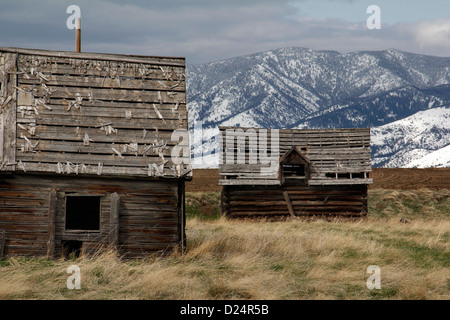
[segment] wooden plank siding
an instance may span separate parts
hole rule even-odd
[[[190,154],[174,153],[175,148],[189,151],[187,103],[186,98],[185,58],[69,52],[0,47],[0,233],[4,234],[2,250],[4,255],[46,256],[50,258],[62,256],[68,247],[90,253],[110,247],[116,248],[121,256],[134,258],[155,252],[185,247],[184,181],[192,177]]]
[[[279,167],[270,174],[261,174],[265,170],[274,164],[260,161],[259,154],[262,149],[266,148],[263,154],[267,154],[269,160],[272,156],[272,136],[277,141],[278,147],[273,149],[277,151],[275,161],[296,146],[311,162],[308,184],[315,185],[336,185],[369,184],[373,182],[369,176],[371,171],[370,130],[366,128],[344,129],[282,129],[278,130],[250,128],[220,127],[220,145],[221,153],[220,158],[219,173],[222,177],[218,184],[225,185],[281,185]],[[235,137],[231,146],[226,132],[232,132]],[[249,139],[250,132],[257,138]],[[266,142],[261,140],[261,136],[267,138]]]
[[[301,185],[265,186],[228,186],[223,186],[221,200],[222,210],[222,214],[228,217],[253,217],[257,216],[278,217],[285,217],[294,215],[299,217],[320,216],[361,217],[367,214],[367,185],[345,186],[322,186],[324,187]]]
[[[0,115],[0,163],[2,171],[15,171],[69,174],[82,167],[93,167],[76,173],[91,175],[136,176],[192,177],[189,155],[184,155],[183,162],[179,167],[171,161],[171,151],[180,141],[171,141],[172,133],[178,129],[188,130],[188,119],[186,97],[185,59],[176,57],[152,57],[108,54],[61,52],[55,51],[7,48],[0,48],[0,102],[6,103]],[[67,165],[68,170],[59,170],[62,165]]]
[[[4,255],[44,256],[48,254],[55,258],[62,255],[62,242],[70,240],[82,241],[83,252],[90,253],[111,245],[116,247],[121,255],[132,258],[138,257],[158,251],[170,250],[178,246],[184,234],[184,213],[180,207],[180,194],[184,197],[184,189],[180,190],[180,186],[184,186],[184,182],[173,179],[169,180],[130,179],[92,178],[45,175],[36,176],[31,174],[12,174],[3,176],[0,180],[0,227],[5,233]],[[80,196],[99,196],[101,201],[100,218],[100,227],[99,231],[65,230],[66,196]],[[54,225],[49,224],[49,219],[54,219]],[[113,225],[118,226],[118,230],[114,229]],[[119,232],[112,235],[110,231]]]
[[[14,171],[16,167],[15,165],[16,153],[16,120],[17,98],[17,54],[13,53],[7,53],[1,55],[0,75],[1,79],[0,114],[0,122],[1,126],[0,131],[0,143],[1,145],[0,158],[2,170],[9,170]]]
[[[48,213],[48,232],[47,253],[47,257],[50,258],[54,257],[55,253],[55,241],[56,221],[57,213],[58,197],[57,199],[58,194],[57,194],[56,190],[51,190],[49,194]]]
[[[223,215],[230,217],[257,217],[264,216],[275,217],[298,216],[324,216],[361,217],[367,215],[367,185],[373,182],[368,173],[371,173],[370,129],[283,129],[277,130],[249,128],[220,127],[220,146],[219,173],[223,179],[218,180],[222,187],[221,202]]]

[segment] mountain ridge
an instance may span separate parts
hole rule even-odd
[[[342,54],[336,51],[291,47],[261,52],[200,65],[187,66],[186,72],[188,101],[191,129],[194,123],[201,121],[203,128],[212,129],[220,125],[275,128],[322,128],[365,127],[376,128],[411,116],[421,111],[437,108],[448,108],[450,104],[450,57],[437,57],[405,52],[393,49],[382,51],[361,51]],[[206,141],[203,147],[209,149],[214,148],[213,143],[208,143],[209,137],[204,137]],[[430,146],[429,153],[437,150]],[[382,163],[374,159],[375,166]],[[441,130],[450,129],[447,124]],[[376,152],[372,152],[373,157],[377,157]],[[210,134],[215,130],[207,130]]]

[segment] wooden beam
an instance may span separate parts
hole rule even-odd
[[[362,207],[363,205],[362,211],[362,215],[366,216],[368,212],[368,199],[367,186],[362,187],[364,188],[362,194],[361,201],[362,199]]]
[[[2,259],[3,258],[5,242],[5,230],[0,230],[0,259]]]
[[[223,186],[221,192],[221,207],[220,205],[221,211],[221,215],[224,216],[226,215],[225,201],[226,197],[225,190],[226,190],[226,186]]]
[[[186,249],[186,240],[185,229],[186,221],[185,200],[185,186],[184,181],[179,181],[178,184],[178,205],[177,203],[179,215],[178,218],[178,234],[181,252],[182,253],[184,253]]]
[[[120,204],[120,197],[117,193],[113,193],[111,197],[111,203],[110,224],[110,240],[109,242],[112,247],[116,249],[119,243],[119,226]]]
[[[5,149],[5,144],[4,137],[5,127],[4,122],[5,122],[4,118],[4,114],[2,111],[0,114],[0,161],[3,165]],[[3,169],[3,166],[2,167]]]
[[[353,179],[326,179],[316,180],[312,179],[308,181],[308,185],[321,185],[319,186],[328,185],[361,185],[370,184],[374,183],[372,178],[366,179],[360,179],[355,178]]]
[[[55,250],[55,238],[56,222],[57,200],[57,192],[54,190],[52,190],[49,195],[48,221],[48,231],[47,254],[47,259],[52,259],[54,258]]]
[[[100,75],[92,75],[88,77],[81,77],[74,75],[50,74],[46,74],[45,76],[48,81],[44,81],[47,86],[72,86],[92,88],[126,89],[154,90],[180,92],[185,92],[185,80],[167,80],[160,71],[156,69],[152,74],[152,78],[137,79],[135,78],[120,78],[120,83],[118,79],[108,77],[104,78],[107,74],[105,71],[103,77]],[[35,85],[40,86],[42,79],[36,74],[31,75],[27,73],[26,76],[24,74],[20,74],[18,79],[19,85]],[[83,105],[85,106],[87,102],[83,101]]]
[[[230,179],[228,180],[224,179],[220,179],[219,181],[219,185],[280,185],[280,181],[276,179],[271,180],[269,179]]]
[[[289,210],[290,215],[293,217],[295,217],[295,212],[290,199],[289,195],[287,191],[284,191],[283,194],[283,196],[286,202],[287,206]]]
[[[15,170],[16,154],[16,123],[17,95],[17,54],[11,53],[5,55],[5,70],[10,79],[8,80],[5,97],[11,97],[11,99],[7,99],[8,103],[4,103],[2,107],[3,117],[2,125],[4,129],[3,134],[3,161],[6,161],[6,170],[13,171]]]
[[[96,53],[76,52],[59,51],[55,51],[36,49],[15,48],[9,47],[0,47],[0,52],[7,52],[15,54],[33,55],[64,58],[75,59],[107,60],[143,64],[151,64],[165,66],[176,66],[185,67],[185,57],[146,56],[117,54]]]

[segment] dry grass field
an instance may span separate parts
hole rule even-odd
[[[430,299],[450,300],[450,188],[434,188],[426,185],[421,189],[373,188],[369,190],[369,213],[367,218],[355,221],[341,220],[295,220],[290,218],[284,221],[244,220],[228,220],[220,216],[220,193],[206,185],[206,190],[187,190],[187,249],[185,253],[172,252],[136,260],[123,260],[112,251],[99,253],[95,256],[49,261],[43,258],[13,257],[0,261],[0,299],[158,299],[165,300],[274,299],[287,300],[322,299],[345,300],[390,299],[403,300]],[[70,265],[79,265],[81,274],[81,289],[69,290],[65,284],[69,276],[66,271]],[[371,265],[379,266],[381,273],[381,289],[367,289],[366,282],[369,276],[366,268]]]

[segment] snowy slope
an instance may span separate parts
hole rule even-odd
[[[413,115],[397,121],[375,128],[371,129],[371,144],[373,156],[373,163],[375,166],[392,167],[427,167],[448,166],[450,159],[450,107],[440,107],[418,112]]]
[[[445,147],[429,153],[427,155],[418,158],[408,163],[405,167],[412,168],[420,168],[439,167],[443,167],[450,168],[450,144]]]
[[[318,51],[302,48],[283,48],[201,65],[188,66],[186,71],[189,115],[191,131],[195,124],[201,123],[204,130],[203,141],[203,151],[207,153],[217,147],[214,141],[208,142],[218,125],[233,125],[246,127],[287,128],[323,128],[364,127],[377,128],[428,110],[439,109],[450,105],[450,58],[419,55],[395,50],[358,52],[343,54],[333,51]],[[401,148],[403,156],[399,153],[391,161],[387,154],[394,151],[397,146],[375,147],[373,154],[375,166],[403,166],[440,148],[442,141],[434,141],[434,146],[430,144],[421,148]],[[399,139],[387,139],[385,143],[400,143]],[[437,130],[447,130],[438,125],[441,121],[437,118]],[[440,134],[435,131],[436,138]],[[416,138],[420,140],[420,132]]]

